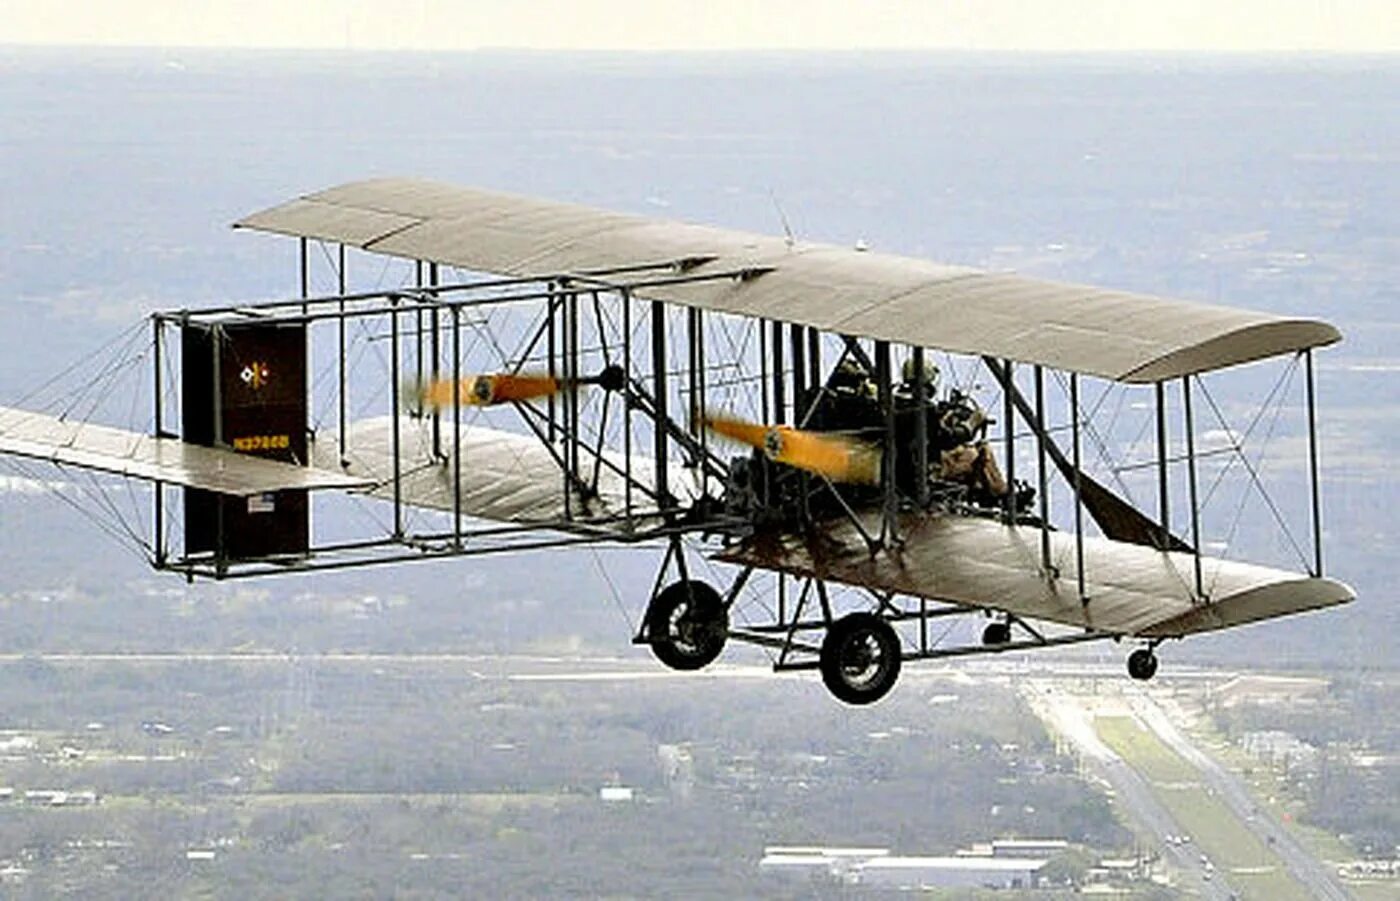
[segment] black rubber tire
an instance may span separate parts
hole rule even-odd
[[[877,701],[891,690],[898,678],[902,662],[902,648],[898,635],[889,623],[873,613],[860,612],[841,617],[829,627],[822,643],[819,661],[824,684],[835,697],[848,704],[865,705]]]
[[[1009,643],[1011,639],[1011,633],[1010,624],[1001,622],[993,622],[986,626],[982,635],[982,642],[984,646],[995,646]]]
[[[1140,648],[1129,655],[1127,665],[1129,675],[1134,679],[1140,681],[1149,681],[1155,674],[1158,667],[1158,659],[1150,649]]]
[[[728,613],[718,592],[708,584],[697,580],[675,582],[661,591],[653,600],[647,612],[647,636],[653,654],[665,665],[675,670],[692,671],[701,669],[714,661],[722,652],[726,642],[729,623]]]

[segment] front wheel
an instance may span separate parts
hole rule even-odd
[[[685,671],[699,670],[714,661],[721,653],[727,639],[729,619],[721,597],[713,587],[701,581],[688,580],[674,583],[663,590],[654,598],[647,612],[647,638],[653,653],[662,663],[673,669]]]
[[[821,647],[819,662],[824,683],[830,692],[840,700],[853,705],[865,705],[879,700],[894,686],[901,668],[902,650],[899,638],[892,626],[874,613],[851,613],[829,626]]]

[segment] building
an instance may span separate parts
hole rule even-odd
[[[610,803],[631,802],[634,800],[634,792],[631,787],[619,786],[603,786],[599,792],[599,797],[601,801]]]
[[[856,884],[875,887],[914,890],[940,888],[1023,889],[1037,886],[1040,872],[1048,862],[1042,859],[983,857],[909,857],[887,856],[868,860],[854,868],[853,874]]]
[[[1047,859],[1068,851],[1068,841],[1061,839],[996,839],[991,842],[992,856],[996,858],[1016,858]]]
[[[887,857],[890,851],[882,848],[798,846],[768,846],[759,864],[762,873],[797,877],[802,879],[821,878],[843,879],[854,870],[873,859]]]
[[[1328,680],[1314,677],[1289,677],[1249,674],[1236,676],[1224,684],[1210,691],[1209,696],[1214,703],[1226,708],[1247,704],[1294,706],[1300,703],[1314,704],[1326,696],[1329,686]]]
[[[1239,743],[1245,752],[1273,766],[1288,770],[1316,771],[1319,761],[1319,749],[1288,732],[1276,730],[1246,732],[1241,738]]]

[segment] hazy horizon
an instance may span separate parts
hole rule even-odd
[[[394,3],[359,0],[313,0],[290,7],[271,0],[219,0],[193,5],[153,0],[127,0],[97,6],[65,0],[42,4],[0,0],[0,45],[139,46],[458,50],[490,48],[553,50],[753,50],[842,49],[897,50],[940,49],[1021,52],[1276,52],[1371,53],[1400,51],[1400,18],[1386,0],[1357,0],[1323,5],[1303,0],[1246,0],[1225,6],[1197,0],[1166,4],[1145,0],[1063,0],[1054,3],[1023,0],[987,0],[977,4],[878,0],[858,6],[834,0],[772,0],[763,4],[717,0],[699,8],[679,0],[532,0],[511,4],[450,3],[440,0]]]

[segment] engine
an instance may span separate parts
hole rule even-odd
[[[976,510],[1003,512],[1009,495],[1016,514],[1031,509],[1036,491],[1021,481],[1008,485],[985,434],[991,421],[972,396],[956,388],[941,392],[936,368],[929,366],[923,392],[916,390],[913,368],[906,365],[902,379],[894,388],[895,488],[906,504],[920,496],[920,480],[926,482],[932,502]],[[817,518],[840,514],[842,503],[855,507],[880,503],[881,485],[841,484],[839,498],[818,478],[772,461],[759,449],[749,456],[732,459],[725,506],[729,512],[764,524],[796,521],[804,511]],[[805,393],[798,407],[810,413],[798,426],[806,431],[837,433],[877,445],[885,441],[886,427],[875,376],[849,357],[834,368],[825,385]],[[928,467],[921,473],[917,465],[918,418],[924,418]]]

